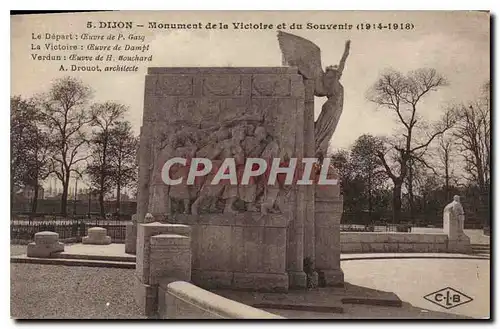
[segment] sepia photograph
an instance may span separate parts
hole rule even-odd
[[[160,11],[10,12],[10,315],[13,320],[42,319],[149,319],[378,320],[492,320],[491,233],[491,13],[486,11],[324,11]]]

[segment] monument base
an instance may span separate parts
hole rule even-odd
[[[289,288],[293,288],[297,289],[306,288],[307,286],[307,276],[305,272],[300,271],[294,271],[292,272],[288,272],[289,284]]]
[[[288,291],[288,283],[289,279],[287,274],[275,273],[244,273],[234,272],[232,289],[236,289],[258,291],[284,292]]]
[[[192,270],[192,282],[201,287],[207,289],[216,289],[214,288],[241,290],[246,290],[266,292],[266,291],[281,292],[287,292],[289,285],[289,276],[285,273],[254,273],[234,272],[199,270]]]
[[[449,239],[448,242],[448,252],[455,253],[463,253],[467,254],[472,252],[472,250],[470,242],[470,238],[464,234],[463,234],[458,237],[459,238],[453,239]]]
[[[29,243],[27,249],[27,256],[30,257],[34,257],[43,258],[50,257],[52,253],[60,252],[64,251],[64,244],[60,242],[57,242],[53,244],[43,244]]]
[[[343,286],[344,284],[344,274],[342,270],[341,269],[333,270],[329,269],[331,270],[320,270],[319,273],[319,285],[322,286]]]

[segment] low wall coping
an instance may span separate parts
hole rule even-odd
[[[175,281],[168,284],[167,287],[166,292],[184,301],[211,313],[218,315],[224,318],[235,319],[285,319],[278,315],[261,310],[223,297],[203,289],[188,282],[182,281]]]

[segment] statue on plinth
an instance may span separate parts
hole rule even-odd
[[[327,100],[323,105],[320,115],[314,124],[316,158],[317,157],[322,160],[326,154],[328,147],[341,115],[343,108],[344,89],[340,81],[350,49],[350,40],[346,41],[343,55],[338,65],[328,66],[323,72],[321,61],[321,53],[320,48],[309,40],[287,33],[278,31],[278,39],[285,64],[296,66],[303,77],[314,81],[314,96],[323,97],[327,96]]]
[[[457,221],[459,225],[458,227],[463,231],[464,229],[464,225],[465,217],[464,210],[460,202],[460,197],[461,196],[455,195],[452,202],[445,206],[444,211],[444,215],[449,214],[449,220],[453,221]]]

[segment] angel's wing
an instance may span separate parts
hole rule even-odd
[[[321,63],[321,53],[320,49],[317,45],[310,41],[301,37],[289,33],[278,31],[278,40],[284,61],[289,65],[298,67],[300,73],[305,77],[309,79],[314,79],[323,75],[323,71]]]

